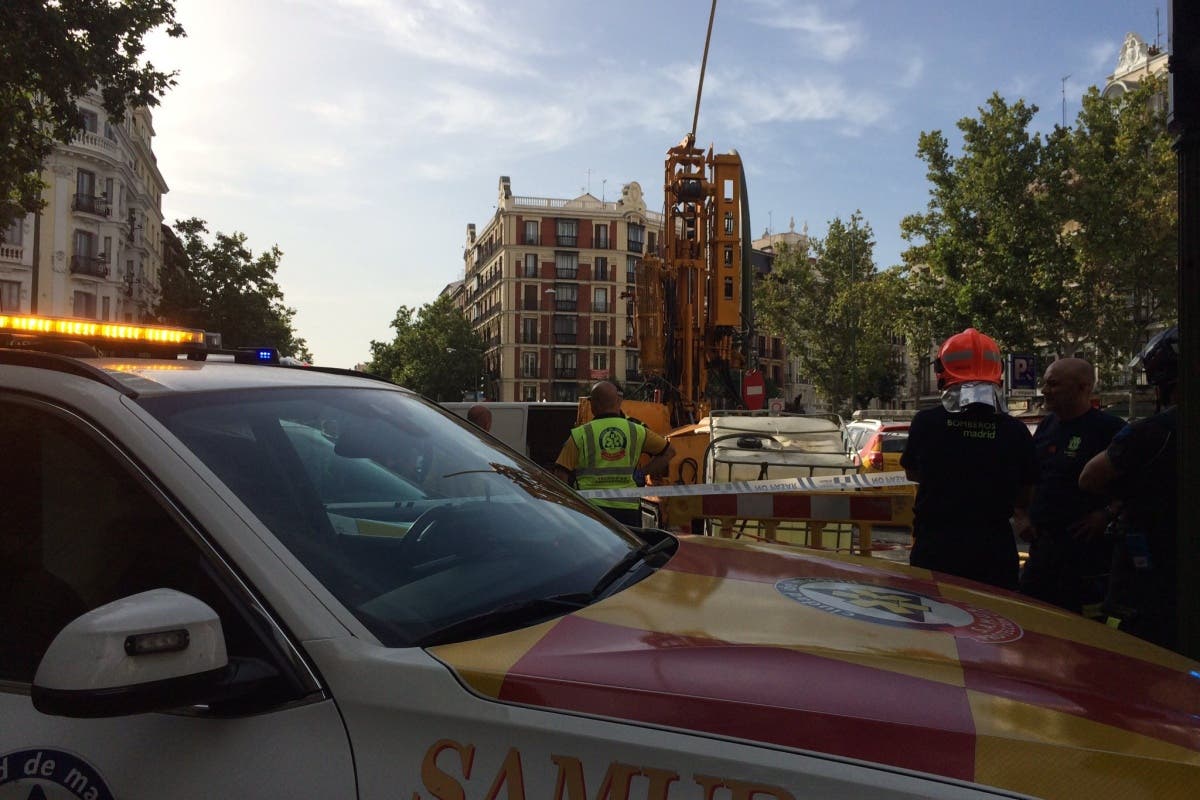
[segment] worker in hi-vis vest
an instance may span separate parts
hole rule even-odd
[[[553,467],[556,476],[582,490],[629,488],[636,486],[634,472],[643,451],[652,457],[643,471],[652,476],[665,475],[674,451],[666,439],[637,422],[627,419],[621,412],[621,393],[612,382],[602,381],[594,385],[590,393],[590,404],[594,419],[584,424],[573,428]],[[638,499],[604,499],[590,502],[624,525],[637,527],[641,525]]]

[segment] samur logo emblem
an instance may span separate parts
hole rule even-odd
[[[610,427],[603,430],[598,439],[601,459],[608,461],[615,461],[625,458],[627,442],[626,434],[617,427]]]
[[[776,582],[776,589],[786,597],[821,611],[870,623],[946,633],[959,637],[992,643],[1004,643],[1018,640],[1024,632],[1016,623],[989,610],[941,597],[932,597],[903,588],[829,579],[790,578]]]

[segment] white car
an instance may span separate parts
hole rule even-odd
[[[621,529],[541,470],[417,396],[385,382],[319,370],[181,360],[81,359],[0,349],[0,569],[0,798],[356,798],[418,800],[788,800],[804,798],[1191,797],[1200,781],[1200,664],[1063,612],[922,570],[827,553]]]

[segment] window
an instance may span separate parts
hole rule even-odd
[[[523,310],[530,311],[534,311],[538,310],[539,304],[538,296],[539,292],[539,286],[534,284],[526,284],[523,288],[524,295]]]
[[[114,195],[114,182],[112,178],[105,178],[105,186],[103,194],[104,199],[110,203],[113,199]]]
[[[733,263],[733,248],[728,246],[724,247],[724,262],[725,266],[732,267]]]
[[[538,368],[538,354],[535,352],[523,352],[521,355],[521,376],[524,378],[535,378],[539,377]]]
[[[607,223],[595,225],[594,232],[594,247],[598,249],[605,249],[609,248],[609,227]]]
[[[100,319],[104,321],[109,321],[111,314],[111,297],[105,296],[101,298],[102,309]]]
[[[631,223],[627,224],[628,234],[628,245],[627,249],[631,252],[642,253],[644,248],[644,239],[645,229],[643,225]]]
[[[592,355],[591,367],[593,371],[604,372],[606,373],[608,369],[608,356],[606,352],[593,352]]]
[[[636,281],[636,271],[638,264],[638,259],[635,257],[627,256],[626,271],[626,282],[633,285]]]
[[[566,378],[571,378],[576,377],[577,371],[577,353],[573,350],[560,350],[555,352],[554,361],[555,377]]]
[[[73,316],[79,318],[96,319],[97,314],[97,308],[96,295],[81,291],[75,291],[73,294]]]
[[[0,435],[8,457],[0,467],[0,481],[13,492],[0,507],[0,530],[20,538],[19,550],[27,556],[18,560],[6,555],[6,590],[14,586],[20,590],[5,593],[4,620],[21,619],[21,626],[5,624],[0,632],[0,678],[29,684],[43,653],[59,630],[80,614],[125,597],[156,588],[171,588],[200,599],[219,614],[230,658],[263,660],[282,672],[289,671],[270,643],[273,632],[259,636],[270,624],[264,610],[247,608],[252,601],[220,582],[221,568],[209,562],[195,541],[199,535],[174,518],[154,493],[133,477],[126,460],[103,444],[101,437],[47,405],[10,400],[0,403]],[[278,701],[288,676],[276,680],[271,699]]]
[[[104,124],[104,137],[111,141],[116,141],[116,136],[114,127],[111,124],[109,120],[106,120]]]
[[[87,231],[77,230],[74,233],[74,254],[80,259],[92,259],[96,254],[96,235]]]
[[[648,233],[648,253],[653,254],[657,254],[657,233],[652,231]]]
[[[96,133],[99,125],[99,121],[97,113],[93,111],[85,109],[79,109],[80,119],[80,123],[85,132],[90,133]]]
[[[577,278],[578,270],[578,254],[574,252],[555,252],[556,277],[560,279],[573,280]]]
[[[593,280],[605,281],[610,280],[607,261],[607,257],[596,257],[594,263]]]
[[[733,278],[727,276],[724,280],[724,298],[728,300],[732,300],[734,296],[734,283]]]
[[[554,340],[556,344],[575,344],[577,340],[577,317],[570,316],[568,317],[556,317],[553,324],[554,330]]]
[[[626,381],[637,381],[641,379],[640,372],[640,358],[637,351],[626,351]]]
[[[522,393],[522,398],[524,402],[536,402],[538,398],[538,388],[536,384],[523,384],[521,389]]]
[[[536,220],[526,220],[524,223],[524,235],[523,244],[529,244],[536,245],[540,244],[540,239],[539,222]]]
[[[0,312],[12,313],[21,311],[20,303],[21,283],[17,281],[5,280],[0,280]]]
[[[14,247],[20,247],[23,243],[24,221],[24,214],[13,220],[4,231],[4,243]]]
[[[555,284],[555,309],[559,311],[575,312],[578,308],[578,286],[574,284]]]
[[[556,222],[556,246],[567,247],[577,247],[577,241],[578,221],[573,219],[558,219]]]
[[[608,301],[608,290],[604,287],[593,287],[593,294],[592,311],[602,313],[611,312]]]
[[[80,168],[77,172],[77,183],[73,206],[75,210],[91,213],[100,213],[100,205],[95,197],[96,187],[96,178],[94,173]]]
[[[726,212],[724,216],[724,229],[726,235],[732,235],[734,232],[734,216],[732,212]]]
[[[111,236],[105,236],[103,242],[103,249],[99,256],[105,263],[111,263],[113,254],[112,246],[113,244]]]
[[[536,278],[538,275],[538,257],[536,253],[526,253],[524,261],[523,277]]]
[[[598,320],[593,322],[591,344],[601,346],[611,346],[608,335],[608,323],[604,320]]]
[[[522,321],[522,333],[521,342],[525,344],[536,344],[538,340],[538,327],[536,318],[524,318]]]

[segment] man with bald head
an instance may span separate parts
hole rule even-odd
[[[612,382],[600,381],[593,386],[589,397],[593,420],[573,428],[553,467],[556,476],[582,490],[632,488],[637,486],[633,473],[643,452],[652,456],[644,471],[655,476],[666,473],[673,451],[665,438],[623,415],[621,411],[622,394]],[[640,526],[640,502],[636,499],[592,500],[593,504],[623,524],[635,527]]]
[[[1104,531],[1110,519],[1104,501],[1079,489],[1078,478],[1084,466],[1094,455],[1105,450],[1115,433],[1123,427],[1123,420],[1091,406],[1094,377],[1093,366],[1081,358],[1061,358],[1051,363],[1044,374],[1042,388],[1047,414],[1033,436],[1040,471],[1028,515],[1016,517],[1017,532],[1030,543],[1029,556],[1021,573],[1020,586],[1022,593],[1078,613],[1103,600],[1107,574],[1111,565],[1111,544],[1104,539]]]

